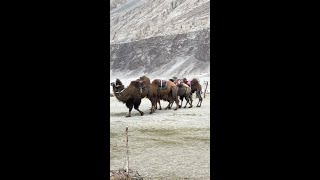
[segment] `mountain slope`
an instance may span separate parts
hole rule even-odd
[[[111,40],[110,45],[110,80],[113,81],[118,77],[127,85],[131,81],[143,75],[148,75],[151,79],[158,78],[168,79],[174,76],[180,78],[184,77],[188,78],[199,77],[201,82],[204,79],[208,80],[210,73],[210,0],[110,0],[110,13],[111,17],[110,22],[110,36]]]
[[[210,27],[210,0],[135,0],[128,0],[125,2],[121,2],[124,4],[119,4],[110,11],[111,16],[110,21],[111,32],[110,35],[111,44],[116,43],[133,41],[151,37],[185,33],[192,31],[196,31]]]

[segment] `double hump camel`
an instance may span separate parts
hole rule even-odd
[[[169,101],[169,103],[167,107],[164,109],[171,109],[170,104],[174,102],[176,103],[176,108],[173,110],[177,110],[179,106],[179,100],[177,95],[178,89],[176,85],[171,81],[166,81],[158,79],[154,79],[150,85],[149,92],[149,98],[152,103],[151,112],[149,113],[151,113],[155,112],[156,108],[157,102],[159,102],[159,99],[166,100],[164,101]]]
[[[174,81],[171,79],[167,81],[156,79],[150,83],[150,79],[146,76],[143,76],[136,80],[131,82],[127,88],[125,88],[121,81],[117,78],[115,84],[113,81],[111,84],[115,97],[121,102],[125,103],[129,110],[129,114],[125,117],[131,117],[131,112],[133,108],[137,110],[143,117],[144,113],[138,109],[141,103],[141,99],[146,97],[150,100],[151,104],[150,114],[154,113],[157,108],[157,104],[158,102],[161,110],[160,99],[164,100],[169,102],[168,106],[164,109],[170,109],[175,101],[176,106],[175,110],[182,107],[183,97],[187,101],[184,107],[185,109],[189,102],[190,105],[189,108],[193,107],[192,106],[192,93],[196,92],[197,96],[199,97],[199,101],[196,107],[201,107],[202,100],[201,93],[202,88],[197,79],[193,79],[190,84],[185,78],[182,80],[178,80]],[[178,95],[181,101],[181,105],[179,105],[179,100]]]
[[[143,117],[144,113],[138,109],[141,103],[141,99],[147,96],[148,92],[148,84],[146,84],[143,80],[139,80],[131,81],[131,82],[127,88],[125,88],[121,81],[118,78],[115,83],[113,81],[111,84],[115,97],[121,102],[125,103],[128,109],[129,109],[129,114],[125,117],[131,117],[131,114],[132,108],[136,109]]]
[[[192,108],[192,101],[193,101],[192,99],[191,88],[180,79],[176,79],[176,80],[171,79],[169,80],[173,82],[177,85],[178,89],[177,95],[180,97],[181,105],[178,106],[181,107],[182,107],[183,98],[187,99],[186,100],[186,103],[184,107],[185,109],[188,103],[190,104],[189,108]]]
[[[192,95],[195,91],[196,93],[196,94],[199,98],[199,100],[196,107],[201,107],[202,101],[201,93],[202,89],[202,88],[199,82],[196,78],[192,79],[189,83],[186,78],[183,78],[183,82],[188,85],[191,89],[191,90]]]

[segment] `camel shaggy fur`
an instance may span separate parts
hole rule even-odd
[[[149,96],[151,103],[152,101],[151,113],[155,112],[156,108],[156,105],[160,98],[161,99],[165,100],[170,102],[169,103],[167,107],[165,109],[171,108],[170,105],[170,103],[176,102],[176,108],[173,110],[177,110],[179,106],[179,100],[177,94],[178,89],[176,85],[172,82],[170,81],[166,81],[166,89],[159,89],[159,83],[162,81],[158,79],[154,79],[156,80],[153,80],[150,86],[149,92]]]
[[[127,88],[124,88],[124,86],[120,80],[118,78],[115,83],[113,81],[111,84],[112,88],[113,86],[113,91],[116,98],[121,102],[125,103],[129,110],[129,114],[125,117],[131,117],[131,112],[133,107],[143,116],[144,113],[138,109],[141,103],[141,100],[142,98],[147,96],[148,92],[147,86],[143,83],[145,82],[140,80],[131,81],[131,82]]]
[[[202,101],[202,95],[201,97],[202,88],[199,82],[196,78],[192,79],[190,83],[188,83],[188,81],[186,79],[185,77],[183,80],[184,84],[185,82],[189,87],[190,85],[192,95],[195,91],[198,98],[199,96],[199,100],[196,107],[201,107]]]
[[[151,108],[152,106],[152,101],[154,98],[149,95],[149,92],[151,91],[149,91],[151,83],[150,85],[150,80],[147,76],[143,75],[145,76],[141,76],[139,79],[143,81],[146,86],[146,88],[148,91],[147,95],[145,96],[150,100],[151,104]],[[160,99],[160,98],[157,98],[155,99],[157,102],[155,105],[155,109],[157,109],[157,103],[159,104],[159,110],[163,109],[161,108]]]
[[[188,103],[190,104],[189,108],[192,108],[192,102],[193,102],[192,98],[191,89],[187,84],[183,83],[183,81],[179,79],[174,80],[172,79],[169,80],[173,82],[177,85],[178,89],[177,95],[179,96],[181,101],[181,105],[178,107],[182,107],[183,98],[185,98],[187,102],[186,103],[184,107],[185,109]],[[172,104],[171,105],[172,107]]]

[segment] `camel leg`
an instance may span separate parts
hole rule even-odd
[[[170,110],[172,107],[174,102],[175,101],[171,99],[170,102]]]
[[[190,97],[189,102],[190,105],[189,108],[192,108],[193,107],[192,103],[192,99]]]
[[[199,96],[199,99],[200,103],[199,107],[201,107],[202,102],[202,98],[200,94]]]
[[[197,94],[199,98],[198,104],[197,102],[197,107],[201,107],[202,99],[200,92],[201,91],[197,91],[196,95]],[[199,104],[200,104],[200,105],[199,106]]]
[[[137,108],[139,107],[133,107],[137,110],[137,112],[138,110],[142,117],[144,114],[144,113]]]
[[[188,98],[188,103],[190,104],[189,108],[192,108],[192,97],[189,93],[186,97],[187,100]],[[187,105],[187,104],[186,103],[186,105]]]
[[[188,108],[192,108],[193,107],[192,102],[193,102],[192,98],[192,94],[191,93],[189,97],[190,101],[190,107]]]
[[[173,110],[177,110],[179,107],[179,100],[177,96],[175,101],[176,103],[176,108]]]
[[[171,110],[173,103],[172,101],[168,101],[170,102],[170,107],[169,107]]]
[[[140,100],[136,103],[138,104],[134,104],[134,109],[136,109],[141,115],[142,116],[145,114],[143,112],[139,110],[139,106],[141,102],[141,100]],[[140,101],[140,102],[139,103],[139,101]]]
[[[150,100],[151,104],[150,111],[152,110],[153,103],[151,98],[147,98]]]
[[[160,102],[160,98],[158,101],[160,109],[159,107],[159,110],[162,110]]]
[[[200,101],[199,99],[196,107],[199,107],[199,103]],[[196,97],[198,97],[198,93],[200,92],[196,91]]]
[[[186,101],[187,101],[184,107],[185,109],[186,107],[189,102],[189,98],[185,97]]]
[[[180,95],[181,105],[179,105],[179,109],[180,108],[182,107],[183,97],[184,96],[181,97]]]
[[[154,99],[153,103],[153,107],[152,112],[153,114],[157,109],[157,103],[158,99],[156,99],[158,98]]]
[[[151,98],[150,100],[151,102],[151,106],[150,113],[151,115],[154,111],[155,112],[156,103],[155,105],[156,101],[156,99]]]
[[[150,113],[151,114],[155,112],[156,110],[156,102],[157,104],[156,99],[153,103],[152,109]]]
[[[129,109],[129,114],[125,117],[131,117],[131,113],[133,106],[132,108],[133,104]]]
[[[169,103],[167,107],[164,109],[171,109],[171,105],[170,107],[171,103],[171,101],[169,101]]]

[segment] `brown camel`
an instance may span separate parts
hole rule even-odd
[[[202,89],[202,88],[198,80],[195,78],[190,81],[186,81],[188,80],[185,78],[183,78],[183,82],[188,85],[191,89],[191,93],[192,95],[195,91],[198,98],[199,96],[199,100],[196,107],[201,107],[202,101],[201,93]]]
[[[146,96],[148,92],[147,87],[144,83],[144,81],[139,80],[131,81],[131,82],[127,88],[124,88],[124,86],[120,80],[118,78],[115,83],[113,82],[112,81],[111,86],[113,86],[113,91],[116,98],[121,102],[125,103],[126,105],[129,109],[129,114],[125,117],[131,117],[131,113],[133,106],[137,111],[141,112],[140,113],[142,117],[144,113],[138,109],[141,103],[141,99]]]
[[[150,80],[147,76],[143,75],[145,76],[141,76],[139,79],[143,81],[146,86],[146,87],[148,91],[147,95],[146,96],[151,102],[151,108],[152,106],[152,99],[154,98],[149,96],[150,82]],[[156,104],[155,105],[156,110],[157,108],[157,104],[158,103],[160,108],[159,109],[159,110],[163,109],[161,108],[160,99],[156,99],[157,102]]]
[[[187,102],[186,103],[184,107],[185,109],[188,103],[190,104],[189,108],[192,108],[192,100],[193,102],[192,98],[191,89],[187,84],[183,83],[183,80],[179,79],[174,79],[176,80],[171,79],[169,80],[173,82],[177,85],[178,89],[177,95],[179,96],[181,101],[181,105],[178,107],[182,107],[183,98],[185,98]],[[172,104],[171,105],[172,107]]]
[[[161,99],[169,101],[169,103],[167,107],[165,109],[171,108],[170,105],[171,102],[176,102],[176,108],[173,110],[177,110],[179,106],[179,100],[177,94],[178,89],[176,85],[172,82],[170,81],[166,81],[158,79],[154,79],[156,80],[153,80],[150,86],[149,93],[149,97],[152,103],[151,112],[149,113],[151,113],[155,112],[156,108],[156,103],[157,103],[159,99]],[[160,85],[166,85],[164,86],[160,87],[162,86]]]

